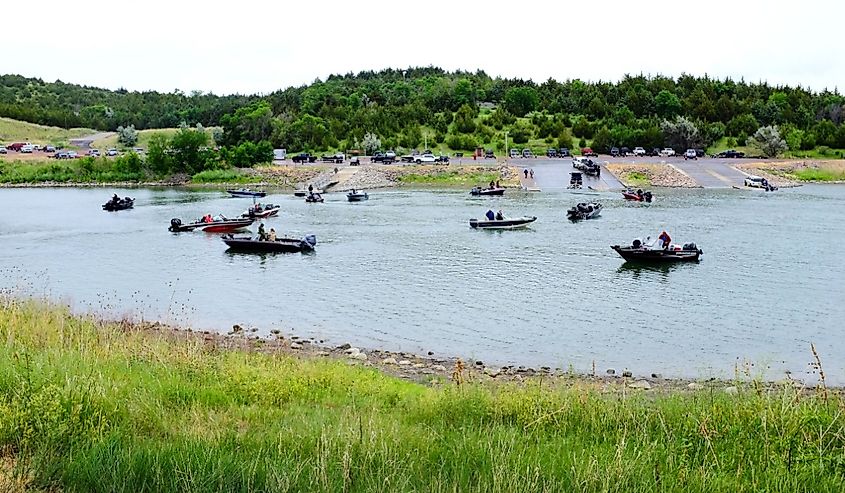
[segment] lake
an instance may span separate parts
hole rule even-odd
[[[838,243],[845,240],[845,187],[817,185],[768,193],[734,190],[655,190],[656,202],[649,205],[625,203],[617,192],[595,197],[606,205],[600,219],[574,224],[565,220],[565,209],[586,198],[562,190],[533,194],[511,191],[501,198],[476,198],[463,191],[371,190],[369,202],[348,203],[343,194],[326,194],[325,204],[308,204],[288,193],[272,194],[262,201],[282,204],[280,216],[264,221],[283,236],[317,235],[318,243],[315,254],[229,254],[217,234],[167,232],[171,217],[191,220],[207,213],[235,216],[250,206],[252,200],[228,198],[223,192],[174,189],[123,190],[82,188],[0,189],[0,286],[16,295],[45,297],[70,303],[78,310],[153,320],[227,333],[233,324],[314,338],[333,345],[349,342],[362,347],[479,359],[486,363],[570,368],[578,372],[630,369],[636,374],[660,373],[667,377],[733,377],[736,364],[768,379],[780,379],[787,369],[798,378],[816,379],[809,371],[811,341],[817,346],[830,383],[845,384],[845,339],[840,332],[845,315],[845,271]],[[679,243],[694,241],[705,251],[701,263],[657,268],[630,267],[608,247],[665,230]],[[511,216],[538,215],[530,230],[497,232],[470,230],[467,219],[482,216],[489,207]],[[99,208],[114,193],[136,197],[136,209],[108,214]]]

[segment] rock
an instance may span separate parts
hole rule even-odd
[[[232,326],[232,331],[235,333],[239,332],[243,329],[242,328],[240,325],[236,324]]]
[[[422,374],[426,375],[430,375],[436,373],[431,369],[423,369],[419,372]]]
[[[495,377],[499,375],[501,371],[502,370],[490,367],[488,367],[484,369],[484,373],[491,377]]]
[[[361,352],[359,348],[355,347],[350,347],[344,351],[346,354],[353,355]]]
[[[303,346],[300,344],[296,342],[292,342],[290,346],[291,349],[299,350],[303,349]]]
[[[253,331],[253,333],[258,331],[258,328],[254,327],[253,326],[250,330],[252,333]]]
[[[441,365],[433,365],[431,368],[432,370],[440,372],[446,372],[447,370],[447,368],[445,366]]]
[[[349,343],[345,343],[337,347],[337,349],[343,351],[347,350],[351,348],[351,346]]]
[[[654,379],[661,379],[663,378],[662,374],[658,373],[652,373],[651,376]]]
[[[324,357],[329,356],[330,354],[329,352],[325,351],[318,351],[314,353],[315,356]]]
[[[651,389],[651,385],[648,381],[644,380],[639,380],[639,381],[632,383],[628,385],[629,388],[638,389],[649,390]]]
[[[368,358],[367,354],[362,352],[357,352],[355,353],[351,353],[349,357],[356,360],[366,361]]]
[[[292,336],[291,339],[296,340],[300,339],[300,337],[298,336]]]
[[[626,378],[631,378],[632,376],[632,372],[628,370],[624,370],[626,371],[623,371],[622,376]]]
[[[432,351],[428,351],[427,355],[428,354],[430,356],[431,356],[435,353]]]
[[[280,334],[280,330],[278,329],[273,329],[269,332],[272,334],[276,335]]]
[[[392,357],[389,357],[382,360],[382,364],[389,365],[396,365],[397,363],[396,359]]]
[[[694,391],[703,389],[704,385],[701,384],[696,382],[692,382],[687,385],[687,388]]]
[[[614,375],[616,374],[615,369],[611,368],[610,368],[606,370],[606,374],[609,375]]]
[[[475,364],[477,366],[482,366],[484,365],[483,361],[475,361],[474,365]]]
[[[729,386],[724,389],[725,393],[729,394],[730,395],[736,395],[738,392],[738,390],[736,386]]]
[[[407,366],[411,365],[411,362],[408,360],[400,360],[398,363],[399,366]]]
[[[425,365],[421,363],[415,363],[411,366],[416,369],[423,368]]]

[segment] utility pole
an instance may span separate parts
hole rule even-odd
[[[505,130],[505,160],[506,162],[509,156],[508,151],[508,132],[509,131]]]

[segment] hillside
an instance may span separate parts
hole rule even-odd
[[[50,144],[54,145],[59,144],[65,144],[71,139],[89,135],[96,133],[96,131],[88,128],[76,128],[66,129],[29,123],[4,117],[0,117],[0,144],[7,144],[12,142],[27,141],[42,145]]]

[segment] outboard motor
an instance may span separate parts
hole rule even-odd
[[[697,245],[693,242],[688,242],[690,243],[685,243],[682,247],[684,251],[697,251]]]
[[[171,228],[170,226],[171,231],[179,230],[178,229],[182,223],[180,218],[172,218],[170,222]]]
[[[642,245],[642,243],[640,239],[634,239],[632,244],[633,248],[640,248]]]
[[[648,191],[643,194],[643,195],[645,202],[650,203],[652,202],[652,193],[649,191]]]
[[[312,234],[313,235],[307,235],[303,238],[303,242],[309,249],[313,249],[316,245],[317,243],[316,236]]]

